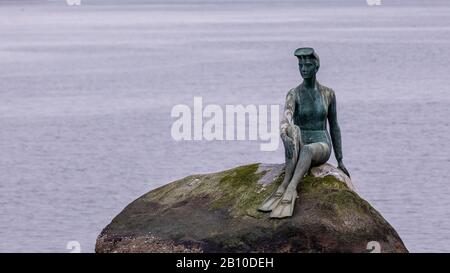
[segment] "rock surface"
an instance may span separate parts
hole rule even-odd
[[[284,165],[252,164],[212,174],[192,175],[151,191],[128,205],[99,235],[96,245],[96,252],[369,252],[368,245],[380,246],[381,252],[408,252],[397,233],[383,217],[367,202],[358,196],[350,179],[339,170],[328,164],[313,168],[300,184],[298,190],[299,194],[293,217],[282,219],[270,219],[269,214],[256,211],[264,199],[274,191],[284,177]]]

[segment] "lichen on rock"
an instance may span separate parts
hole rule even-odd
[[[296,204],[293,217],[285,219],[271,219],[267,214],[257,210],[263,201],[273,192],[284,178],[284,164],[251,164],[216,173],[189,176],[151,191],[130,204],[102,231],[97,240],[96,252],[367,252],[367,242],[378,241],[382,252],[408,252],[398,234],[380,214],[356,193],[350,179],[343,177],[339,170],[327,164],[313,168],[298,186],[299,198]]]

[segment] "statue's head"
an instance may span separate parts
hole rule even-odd
[[[320,61],[319,57],[316,53],[313,48],[297,48],[299,49],[295,50],[294,54],[298,59],[300,72],[303,79],[308,79],[314,77],[318,71],[320,66]]]

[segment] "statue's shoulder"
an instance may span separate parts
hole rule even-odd
[[[327,86],[320,84],[319,83],[319,87],[321,91],[326,97],[331,98],[335,97],[335,93],[333,89]]]
[[[294,87],[296,88],[292,88],[287,92],[286,97],[286,99],[292,99],[296,100],[297,98],[297,92],[298,94],[297,89],[299,87]]]
[[[297,99],[299,93],[302,88],[303,84],[301,84],[295,87],[290,89],[287,94],[287,97],[291,96]]]

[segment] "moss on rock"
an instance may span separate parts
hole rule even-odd
[[[126,207],[102,232],[97,238],[96,252],[366,252],[367,242],[376,240],[380,242],[383,252],[407,252],[405,247],[395,231],[370,204],[358,196],[346,183],[331,175],[316,177],[310,174],[303,179],[298,188],[299,195],[293,217],[285,219],[271,219],[268,214],[257,210],[265,198],[269,196],[283,180],[284,174],[282,166],[274,165],[251,164],[216,173],[190,176],[153,190],[139,198]],[[272,178],[267,182],[267,177]]]

